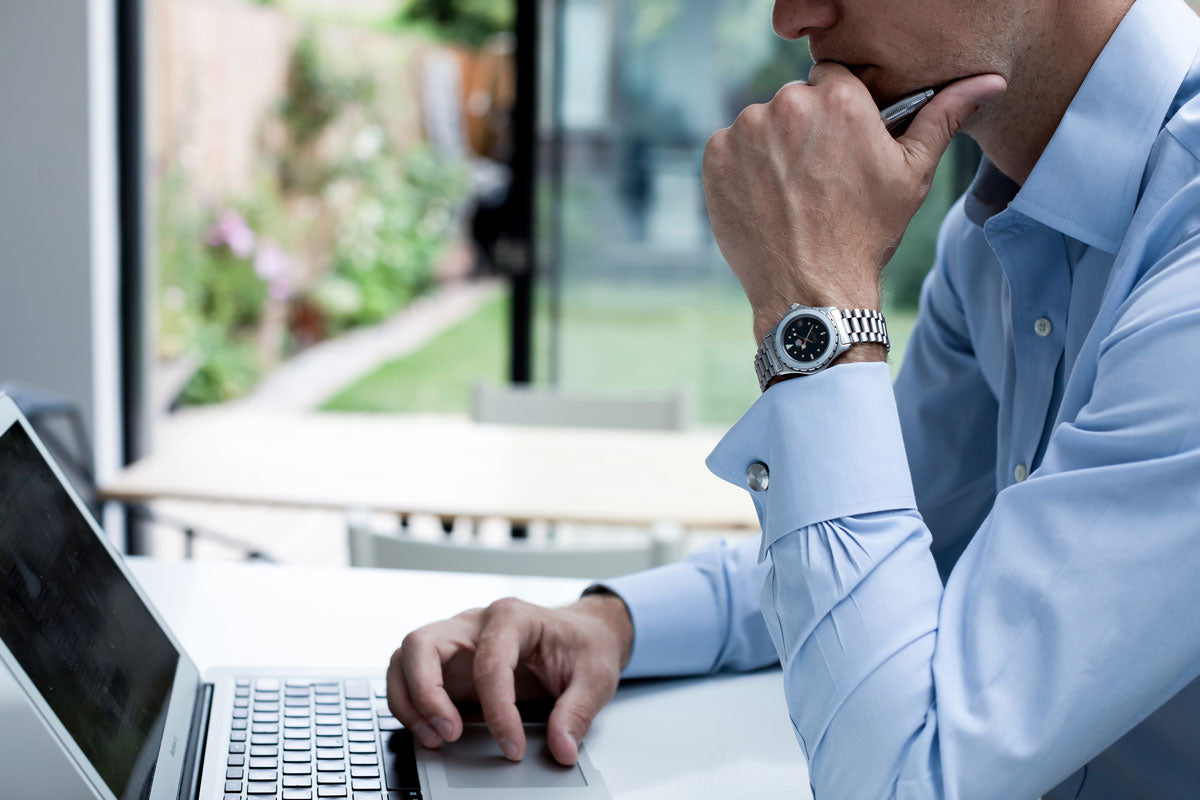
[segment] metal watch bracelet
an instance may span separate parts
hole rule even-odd
[[[775,346],[776,334],[780,327],[795,311],[804,307],[797,304],[775,325],[767,333],[755,356],[755,369],[761,390],[765,391],[772,379],[782,374],[799,375],[815,374],[831,364],[836,357],[853,345],[866,342],[883,344],[890,353],[890,342],[884,317],[881,312],[873,309],[839,309],[835,308],[815,309],[828,314],[839,329],[836,343],[831,341],[830,346],[840,351],[827,362],[812,370],[793,367],[784,363]]]

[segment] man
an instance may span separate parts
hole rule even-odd
[[[782,662],[788,707],[818,798],[1171,798],[1200,796],[1200,416],[1200,63],[1200,21],[1180,0],[777,0],[774,27],[785,38],[809,37],[816,64],[807,84],[788,85],[767,105],[753,106],[709,142],[703,169],[714,233],[753,306],[756,343],[779,348],[770,331],[797,305],[878,310],[877,277],[927,190],[938,159],[960,126],[987,154],[974,183],[943,223],[935,266],[923,288],[921,313],[894,391],[880,344],[857,343],[827,368],[798,377],[777,352],[759,364],[769,388],[708,459],[713,472],[749,489],[764,525],[762,539],[704,551],[686,562],[609,582],[570,607],[551,611],[507,599],[409,634],[388,673],[390,706],[428,747],[458,736],[462,725],[450,699],[479,696],[490,729],[510,759],[525,751],[514,698],[542,687],[556,697],[548,741],[556,759],[570,764],[593,716],[613,695],[619,676],[694,674]],[[944,86],[898,141],[886,134],[877,108],[926,87]],[[784,334],[782,347],[803,362],[823,334],[811,324]]]

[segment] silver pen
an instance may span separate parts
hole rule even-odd
[[[935,93],[933,89],[927,89],[909,97],[905,98],[881,111],[881,119],[885,124],[888,131],[894,135],[897,130],[927,104]]]

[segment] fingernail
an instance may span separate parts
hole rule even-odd
[[[453,729],[452,723],[445,719],[438,717],[431,720],[432,724],[443,739],[450,740]]]
[[[426,748],[436,748],[440,743],[440,739],[438,735],[429,725],[424,722],[417,722],[411,726],[411,730]]]
[[[519,749],[517,743],[510,739],[505,738],[499,740],[499,744],[506,758],[511,761],[518,761]]]

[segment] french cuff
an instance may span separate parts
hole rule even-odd
[[[717,622],[721,617],[716,608],[711,584],[697,568],[684,561],[605,581],[596,585],[612,592],[622,599],[630,613],[634,634],[630,660],[622,672],[621,678],[659,677],[706,674],[711,670],[719,654],[723,638]]]
[[[784,535],[813,524],[866,513],[915,508],[915,500],[888,366],[882,362],[842,364],[814,375],[782,381],[766,391],[724,437],[705,461],[710,471],[728,482],[747,489],[749,468],[756,463],[766,467],[766,488],[750,492],[764,532],[758,558],[761,564],[772,544]],[[762,468],[756,468],[756,486],[761,487]]]

